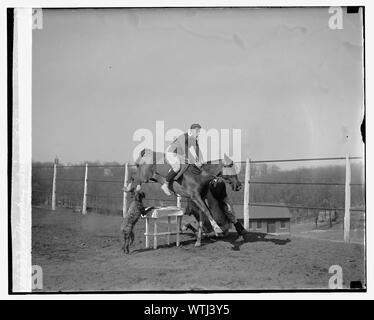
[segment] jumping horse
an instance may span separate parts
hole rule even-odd
[[[222,231],[212,216],[209,208],[203,200],[209,191],[211,181],[216,178],[220,177],[230,184],[234,191],[238,191],[242,188],[239,180],[232,160],[225,155],[224,159],[206,163],[200,168],[191,164],[182,165],[182,169],[183,174],[178,175],[172,185],[172,188],[175,194],[191,199],[197,207],[199,213],[197,239],[195,246],[201,246],[201,240],[204,217],[208,219],[212,226],[216,235],[222,234]],[[149,149],[143,149],[135,163],[136,165],[136,171],[128,179],[126,191],[130,192],[141,189],[141,184],[151,181],[157,182],[163,184],[170,168],[165,159],[165,154],[160,152],[155,152]],[[233,206],[226,193],[226,198],[222,199],[233,212]],[[233,221],[236,226],[238,225],[238,221]],[[233,214],[235,220],[235,215]]]

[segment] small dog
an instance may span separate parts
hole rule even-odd
[[[129,247],[134,241],[134,234],[133,230],[135,225],[141,216],[146,216],[148,212],[155,208],[153,207],[144,208],[142,201],[145,197],[145,192],[137,191],[135,192],[134,201],[130,205],[129,210],[128,208],[127,214],[123,221],[121,225],[121,230],[123,238],[123,244],[122,249],[125,253],[129,254]]]

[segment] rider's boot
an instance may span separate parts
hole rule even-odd
[[[169,196],[171,195],[169,187],[173,182],[174,179],[178,173],[176,172],[172,169],[170,169],[166,177],[166,181],[161,187],[161,188],[165,193],[165,194]]]

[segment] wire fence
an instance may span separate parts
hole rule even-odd
[[[304,162],[327,161],[331,161],[346,160],[346,157],[318,157],[316,158],[309,158],[287,159],[282,159],[260,160],[250,160],[251,164],[267,163],[271,163],[294,162]],[[124,168],[126,164],[89,164],[90,167],[99,168]],[[85,168],[86,164],[69,164],[65,165],[57,165],[57,167],[72,168]],[[44,168],[48,168],[53,169],[55,165],[50,164],[48,165],[33,165],[32,167],[33,169]],[[349,157],[350,160],[363,160],[363,157],[356,156],[354,157]],[[245,164],[247,161],[235,161],[236,164]],[[132,163],[128,163],[128,166],[136,166],[136,164]]]
[[[33,197],[33,203],[41,202],[51,204],[52,197],[47,194],[52,194],[51,186],[53,183],[53,170],[57,171],[55,190],[57,197],[57,205],[63,205],[68,202],[71,206],[80,206],[84,195],[82,188],[83,185],[88,183],[89,189],[85,194],[89,199],[88,207],[99,207],[98,203],[99,199],[115,199],[119,200],[115,204],[111,203],[110,207],[116,207],[119,211],[122,207],[121,200],[125,199],[122,190],[124,183],[124,179],[108,179],[107,176],[124,176],[125,172],[125,165],[119,164],[88,164],[90,171],[89,177],[85,180],[84,171],[77,172],[76,169],[86,169],[86,165],[63,165],[58,164],[54,165],[33,165],[33,182],[37,182],[35,188],[33,183],[33,194],[38,194],[39,196]],[[253,186],[257,185],[272,186],[321,186],[328,187],[337,186],[339,187],[346,186],[346,183],[340,182],[295,181],[284,181],[260,180],[250,177],[248,183]],[[266,160],[250,160],[251,165],[267,163],[298,162],[325,161],[347,160],[343,157],[334,157],[328,158],[323,158],[284,159]],[[289,203],[286,206],[291,209],[296,209],[335,210],[343,210],[345,208],[329,206],[296,206]],[[171,198],[165,198],[162,193],[157,194],[156,190],[151,190],[155,196],[147,198],[147,201],[172,203],[176,201],[176,197]],[[276,207],[284,207],[284,204],[256,204],[256,201],[249,201],[249,205],[269,206]],[[49,169],[51,172],[46,176],[34,174],[39,169]],[[348,183],[352,187],[359,187],[364,188],[365,184],[361,182]],[[239,197],[235,197],[234,205],[242,205],[243,201]],[[98,187],[97,184],[112,184],[117,187]],[[364,208],[357,209],[350,208],[351,211],[358,211],[365,212]],[[350,157],[349,160],[362,160],[362,157]],[[40,194],[44,194],[46,199],[42,202]],[[96,172],[99,169],[104,169],[104,174]],[[78,184],[78,186],[67,185],[66,183]],[[245,161],[240,161],[235,163],[245,164]],[[68,196],[74,199],[64,199]],[[44,187],[39,189],[41,183]],[[97,204],[89,205],[96,201]],[[134,166],[134,163],[127,166]],[[105,170],[109,170],[106,174],[105,175]],[[112,173],[111,170],[118,170]],[[80,174],[81,178],[77,178]]]

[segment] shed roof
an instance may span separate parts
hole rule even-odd
[[[263,204],[259,205],[250,205],[249,214],[249,218],[252,219],[267,219],[286,218],[291,218],[292,216],[290,212],[288,207],[277,207],[273,206],[270,204]]]

